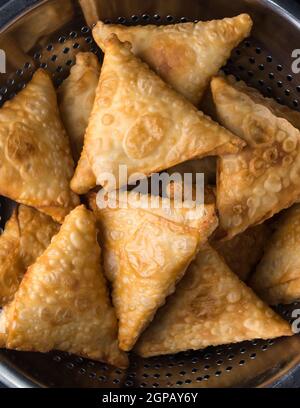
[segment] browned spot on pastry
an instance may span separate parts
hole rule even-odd
[[[138,120],[129,131],[125,139],[124,143],[126,152],[129,157],[137,159],[141,159],[149,155],[158,145],[163,138],[165,130],[167,127],[167,120],[158,114],[146,114],[139,118]]]
[[[6,144],[6,148],[7,156],[11,161],[15,162],[23,162],[28,159],[36,153],[36,148],[33,143],[30,137],[30,130],[21,124],[17,124],[9,133],[8,138]]]
[[[101,75],[100,84],[99,95],[98,103],[104,107],[108,107],[112,104],[112,100],[118,88],[118,85],[119,81],[117,75],[112,71],[108,72]]]

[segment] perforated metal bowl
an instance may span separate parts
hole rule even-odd
[[[264,93],[296,109],[300,109],[300,75],[294,75],[291,71],[291,51],[299,47],[300,25],[300,7],[292,1],[280,2],[253,0],[208,0],[122,0],[59,0],[41,1],[11,0],[0,12],[0,46],[7,54],[7,75],[0,75],[0,105],[21,89],[38,67],[44,67],[52,73],[55,84],[59,85],[68,74],[78,50],[91,50],[101,58],[101,54],[93,41],[89,27],[99,19],[127,24],[166,23],[228,17],[243,12],[250,13],[255,22],[252,37],[243,42],[232,54],[225,71],[241,78]],[[7,351],[0,351],[0,379],[9,386],[22,387],[162,387],[243,387],[296,385],[300,359],[300,336],[294,337],[269,341],[254,341],[168,356],[144,359],[132,355],[130,368],[125,371],[63,353],[38,354]],[[0,198],[1,223],[3,227],[11,212],[12,204],[8,199]],[[279,312],[289,320],[293,309],[300,307],[295,304],[287,307],[280,307]]]

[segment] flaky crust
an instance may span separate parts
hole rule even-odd
[[[153,322],[142,336],[135,348],[136,352],[144,357],[175,353],[190,349],[201,349],[206,347],[260,338],[267,339],[282,336],[288,336],[293,334],[289,325],[257,297],[228,267],[213,248],[208,246],[200,251],[196,259],[189,268],[185,276],[178,286],[174,295],[169,298],[166,305],[158,312]]]
[[[59,107],[62,119],[70,139],[74,160],[78,161],[82,151],[85,131],[87,127],[90,114],[91,113],[95,97],[95,92],[98,84],[100,73],[100,64],[96,56],[93,53],[88,52],[84,53],[78,53],[76,56],[76,63],[72,68],[69,76],[62,84],[58,90],[58,95]]]
[[[276,305],[282,303],[291,303],[300,300],[300,262],[299,258],[300,242],[300,205],[296,204],[282,215],[276,225],[276,229],[268,244],[263,257],[250,281],[251,286],[263,300],[272,305]]]
[[[84,147],[80,157],[80,158],[70,185],[73,192],[77,194],[82,195],[87,193],[95,187],[96,187],[96,178],[94,174],[90,164]]]
[[[237,152],[244,146],[244,142],[206,116],[168,86],[145,64],[135,57],[130,50],[129,44],[122,44],[116,36],[112,35],[106,44],[106,50],[93,110],[90,119],[85,138],[85,148],[98,184],[109,190],[127,184],[127,179],[119,179],[119,164],[126,165],[129,177],[138,172],[147,175],[170,167],[191,158],[210,155],[216,152],[229,153]],[[108,179],[107,174],[116,176],[117,186]]]
[[[175,212],[165,217],[162,211],[158,214],[139,208],[129,207],[125,209],[120,208],[112,209],[96,209],[95,213],[102,231],[101,241],[104,249],[103,257],[106,276],[112,282],[113,292],[113,301],[119,321],[119,344],[121,349],[128,351],[133,347],[139,336],[153,318],[157,310],[165,301],[166,297],[174,291],[176,283],[182,278],[188,266],[195,256],[201,244],[205,242],[210,234],[216,226],[216,217],[211,215],[203,223],[203,231],[188,226],[190,221],[183,216],[183,222],[179,220],[179,214]],[[95,202],[91,203],[95,211]]]
[[[52,218],[30,207],[19,205],[15,210],[12,216],[6,225],[3,233],[0,237],[0,306],[4,305],[10,301],[17,290],[26,270],[42,253],[49,245],[52,237],[59,231],[59,224],[53,221]]]
[[[52,217],[61,223],[65,216],[79,202],[77,196],[71,192],[69,184],[74,170],[67,136],[60,119],[57,104],[55,90],[48,74],[42,70],[38,70],[29,84],[16,96],[10,101],[6,102],[0,110],[0,153],[1,163],[0,186],[0,194],[26,205],[32,206]]]
[[[6,347],[10,349],[45,352],[55,349],[69,352],[122,367],[127,367],[127,356],[118,350],[117,341],[117,322],[114,311],[110,303],[109,296],[105,280],[101,270],[100,259],[100,250],[97,240],[97,231],[93,214],[81,206],[74,209],[66,219],[59,232],[53,239],[49,247],[28,270],[12,303],[4,308],[4,314],[6,337]]]
[[[93,36],[100,47],[105,51],[105,40],[111,33],[115,33],[121,41],[130,41],[133,46],[133,52],[144,61],[159,75],[177,91],[183,95],[193,103],[198,104],[212,76],[217,74],[219,70],[226,62],[232,51],[243,39],[249,35],[252,25],[251,17],[245,13],[236,17],[205,22],[174,24],[176,25],[158,26],[152,25],[127,27],[120,25],[103,24],[100,20],[93,30]]]
[[[300,191],[300,131],[289,122],[281,116],[276,116],[274,109],[270,110],[268,101],[265,105],[263,98],[252,98],[252,92],[246,93],[237,86],[231,84],[223,78],[219,77],[212,80],[212,91],[221,123],[246,141],[249,145],[237,154],[224,156],[218,160],[217,180],[217,205],[220,217],[220,226],[225,232],[228,239],[248,228],[249,226],[261,223],[283,209],[290,206],[299,199]]]
[[[227,241],[214,241],[210,243],[225,260],[230,269],[238,275],[241,280],[246,281],[249,277],[254,268],[262,258],[266,244],[271,234],[271,228],[265,224],[261,224],[250,228]]]

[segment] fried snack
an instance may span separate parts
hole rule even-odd
[[[121,41],[130,41],[133,46],[133,52],[151,67],[163,80],[169,84],[178,92],[184,96],[193,104],[198,104],[213,75],[217,74],[219,70],[226,62],[234,48],[250,33],[252,26],[252,21],[249,15],[242,14],[233,18],[226,18],[222,20],[214,20],[206,22],[190,23],[184,23],[172,25],[157,26],[153,25],[127,27],[120,25],[105,24],[99,21],[93,30],[94,39],[102,49],[106,51],[105,39],[111,34],[115,32]]]
[[[231,270],[238,275],[242,281],[247,281],[254,268],[262,258],[266,244],[271,234],[271,230],[269,226],[265,224],[261,224],[250,228],[228,241],[214,241],[210,243],[224,259]]]
[[[79,206],[68,215],[58,234],[54,237],[50,245],[46,250],[28,270],[12,303],[4,308],[1,316],[2,338],[5,342],[5,348],[23,351],[32,351],[47,352],[54,349],[68,352],[92,359],[106,362],[121,367],[127,367],[127,356],[118,350],[117,339],[117,322],[114,311],[110,303],[106,282],[101,270],[100,255],[101,251],[97,242],[97,234],[94,215],[83,206]]]
[[[195,183],[196,173],[204,173],[204,181],[205,185],[216,185],[216,157],[205,157],[205,158],[186,161],[167,170],[166,171],[171,175],[175,173],[179,173],[184,179],[184,174],[189,173],[193,174],[193,181]]]
[[[99,81],[100,71],[100,64],[95,54],[88,52],[83,53],[78,53],[76,57],[76,63],[72,68],[69,76],[62,84],[58,90],[58,95],[59,107],[64,125],[70,138],[73,155],[75,161],[77,164],[82,151],[85,131],[87,127],[90,114],[92,110],[97,86]]]
[[[11,301],[14,295],[17,290],[26,270],[44,251],[50,243],[52,237],[58,232],[60,225],[54,222],[52,218],[30,207],[19,205],[14,211],[10,219],[6,224],[4,232],[0,237],[0,307]]]
[[[219,117],[222,124],[246,141],[248,146],[237,154],[225,156],[219,159],[217,173],[217,205],[220,217],[220,228],[225,232],[228,239],[245,230],[250,226],[258,224],[291,205],[300,198],[300,131],[290,123],[284,115],[278,112],[283,108],[270,109],[270,101],[252,96],[254,91],[245,92],[246,85],[232,84],[222,77],[212,79],[212,91]],[[271,104],[276,106],[275,101]]]
[[[188,269],[185,276],[177,287],[175,294],[168,299],[167,303],[157,314],[153,322],[140,339],[135,348],[136,353],[144,357],[175,353],[190,349],[201,349],[206,347],[260,338],[267,339],[283,336],[288,336],[293,334],[289,324],[276,314],[255,295],[229,268],[222,259],[212,247],[207,246],[198,253],[196,259]]]
[[[276,225],[276,229],[267,246],[263,257],[250,281],[250,285],[253,289],[263,300],[272,305],[291,303],[300,300],[300,262],[299,258],[300,240],[300,205],[296,204],[282,215]]]
[[[48,74],[42,70],[37,70],[28,86],[10,101],[6,102],[0,110],[0,139],[1,143],[0,152],[1,167],[0,182],[0,194],[10,198],[20,203],[34,207],[46,214],[52,216],[57,222],[62,222],[64,218],[79,201],[77,196],[71,192],[69,184],[73,173],[73,163],[70,151],[68,139],[60,119],[58,110],[55,90]]]
[[[85,148],[98,184],[103,186],[107,190],[111,190],[127,184],[130,177],[137,174],[147,176],[153,172],[157,172],[189,159],[206,156],[237,152],[244,146],[244,142],[206,116],[168,86],[130,51],[130,45],[121,43],[116,36],[112,35],[107,41],[105,55],[94,105],[85,137]],[[127,178],[120,177],[119,170],[120,165],[127,166]],[[108,175],[114,175],[113,183]]]
[[[104,270],[113,287],[113,301],[119,321],[119,345],[121,349],[127,351],[131,350],[140,335],[153,318],[157,310],[165,301],[166,297],[174,291],[176,283],[182,278],[189,264],[195,257],[200,245],[204,243],[216,227],[217,223],[216,216],[209,210],[199,218],[197,228],[191,227],[190,221],[186,214],[181,215],[172,209],[166,217],[162,210],[145,209],[134,205],[136,199],[130,200],[127,208],[121,208],[118,204],[115,209],[110,208],[100,209],[95,204],[95,197],[91,196],[90,204],[96,214],[102,233],[101,242],[104,249]]]
[[[84,147],[81,155],[73,177],[70,184],[72,191],[77,194],[82,195],[87,193],[95,187],[96,187],[96,178],[94,174],[88,159],[85,148]]]

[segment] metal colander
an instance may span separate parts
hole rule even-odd
[[[233,53],[224,70],[242,79],[262,92],[295,109],[300,109],[300,76],[291,73],[292,51],[297,48],[297,39],[300,33],[300,6],[291,1],[279,2],[256,0],[238,0],[230,2],[226,0],[139,0],[72,0],[28,1],[12,0],[0,12],[0,48],[7,53],[7,74],[0,76],[0,105],[15,95],[30,79],[34,71],[40,66],[52,72],[54,83],[58,86],[68,74],[78,51],[94,51],[101,59],[101,53],[94,43],[90,28],[98,19],[125,24],[160,24],[228,17],[247,11],[254,20],[253,36],[242,43]],[[0,351],[0,379],[9,386],[50,387],[237,387],[278,386],[294,385],[300,358],[300,336],[288,338],[265,341],[253,341],[167,356],[144,359],[132,355],[129,369],[125,371],[65,353],[53,352],[47,354]],[[3,227],[11,212],[12,204],[8,199],[0,198],[1,227]],[[278,308],[279,313],[289,320],[293,310],[299,306],[295,304]]]

